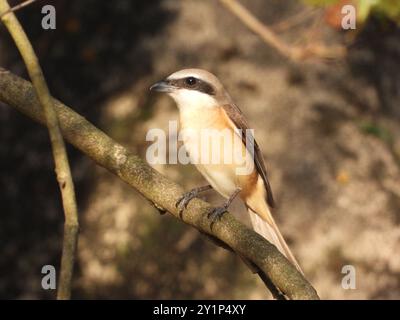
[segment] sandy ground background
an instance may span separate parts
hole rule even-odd
[[[149,95],[148,88],[152,83],[179,69],[199,66],[217,74],[249,120],[264,154],[277,204],[274,213],[284,235],[311,282],[323,299],[400,299],[400,231],[399,112],[400,82],[399,78],[400,32],[392,25],[382,27],[372,21],[353,39],[348,58],[334,63],[290,64],[248,30],[216,1],[158,1],[136,2],[119,0],[111,2],[55,1],[57,10],[57,30],[44,32],[40,27],[40,3],[21,12],[20,16],[40,56],[52,93],[132,151],[144,157],[149,143],[145,141],[146,132],[152,128],[168,129],[168,120],[178,119],[177,109],[170,98],[159,95]],[[73,294],[73,298],[147,298],[264,299],[270,297],[259,279],[249,271],[237,257],[211,243],[197,232],[168,215],[162,216],[139,195],[118,179],[71,148],[69,149],[80,209],[81,231]],[[63,219],[46,131],[3,104],[0,108],[0,206],[0,298],[53,298],[55,293],[42,290],[40,269],[45,264],[59,265]],[[290,43],[301,43],[305,38],[318,39],[330,44],[346,41],[345,35],[327,27],[322,17],[322,11],[317,11],[311,23],[306,22],[284,33],[283,38]],[[250,0],[245,5],[268,25],[272,25],[304,9],[298,1],[272,1]],[[188,189],[206,183],[193,166],[157,165],[156,169]],[[5,30],[0,27],[0,65],[24,76],[24,68]],[[353,265],[356,269],[356,290],[345,290],[341,287],[343,265]],[[244,223],[248,223],[244,207],[236,201],[231,209]],[[204,198],[218,205],[222,198],[209,191]]]

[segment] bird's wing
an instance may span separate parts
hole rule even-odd
[[[251,139],[246,139],[246,132],[251,135],[251,132],[245,129],[250,129],[241,110],[234,103],[230,103],[222,106],[230,119],[238,129],[241,129],[242,136],[242,140],[249,152],[252,153],[254,149],[254,160],[256,167],[257,171],[262,178],[266,189],[267,197],[266,195],[268,205],[273,208],[274,206],[274,201],[271,187],[268,180],[267,169],[266,169],[261,151],[254,137]],[[252,142],[255,142],[253,147]],[[252,145],[247,145],[250,143]]]

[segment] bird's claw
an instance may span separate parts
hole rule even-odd
[[[208,218],[214,222],[217,220],[219,220],[226,211],[227,213],[227,207],[225,206],[221,206],[223,207],[217,207],[212,209],[208,214]]]
[[[175,205],[179,212],[179,214],[182,214],[183,210],[187,208],[188,203],[194,198],[197,196],[197,193],[193,190],[183,194],[178,200]]]

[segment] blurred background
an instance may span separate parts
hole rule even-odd
[[[148,88],[154,82],[179,69],[190,67],[204,68],[216,74],[246,115],[264,154],[277,204],[274,213],[284,235],[311,282],[323,299],[400,299],[400,104],[400,44],[399,13],[397,4],[367,9],[373,13],[359,21],[356,30],[344,32],[340,27],[340,6],[314,6],[328,1],[270,0],[240,1],[287,44],[303,46],[310,42],[346,46],[348,50],[346,57],[328,61],[317,59],[304,63],[291,63],[249,30],[216,0],[81,1],[58,0],[37,2],[17,13],[39,57],[52,94],[133,152],[144,157],[149,143],[145,141],[146,132],[152,128],[168,129],[168,121],[177,119],[177,108],[167,96],[149,94]],[[196,231],[167,214],[162,216],[144,199],[120,180],[69,146],[68,150],[77,192],[81,229],[72,296],[76,298],[133,299],[193,298],[212,299],[264,299],[270,297],[260,280],[235,256],[211,243]],[[41,289],[41,266],[49,264],[59,267],[62,236],[63,215],[47,131],[8,106],[0,105],[0,299],[53,299],[56,292]],[[24,65],[4,27],[0,25],[0,66],[27,78]],[[206,183],[193,166],[161,165],[154,168],[189,189]],[[57,30],[41,29],[41,6],[53,3],[57,13]],[[343,290],[341,268],[348,263],[356,267],[356,290]],[[240,203],[234,203],[232,210],[244,223],[248,223],[244,208]],[[209,191],[204,198],[218,205],[222,198]]]

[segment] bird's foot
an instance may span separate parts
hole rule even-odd
[[[205,186],[196,188],[195,188],[190,191],[183,194],[178,200],[175,205],[178,210],[179,214],[181,215],[184,209],[186,209],[188,204],[193,198],[197,197],[199,193],[206,191],[212,188],[210,185]]]
[[[178,200],[175,205],[178,210],[179,214],[181,215],[184,209],[186,209],[189,202],[198,195],[199,192],[195,189],[192,190],[183,194]]]
[[[232,202],[239,193],[240,193],[241,189],[242,188],[238,187],[223,205],[220,207],[213,208],[208,214],[208,218],[212,220],[212,224],[216,221],[220,219],[224,213],[228,211],[228,209]]]
[[[211,222],[213,223],[221,218],[224,213],[228,211],[228,206],[224,205],[223,206],[214,208],[208,213],[208,218],[213,221]]]

